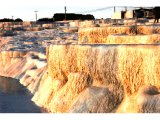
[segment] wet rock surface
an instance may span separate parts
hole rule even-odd
[[[1,42],[0,44],[3,44],[1,48],[1,50],[11,50],[28,51],[36,51],[40,52],[45,53],[45,48],[50,44],[60,44],[73,43],[77,43],[78,36],[76,32],[66,32],[62,30],[56,29],[44,29],[46,30],[38,31],[21,31],[16,35],[12,37],[1,37]]]
[[[40,113],[41,111],[41,109],[32,102],[31,99],[33,96],[25,87],[20,84],[18,80],[11,78],[1,77],[0,75],[0,113]]]

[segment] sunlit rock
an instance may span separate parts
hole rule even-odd
[[[159,113],[160,111],[159,107],[160,105],[159,88],[155,86],[149,85],[145,86],[142,86],[137,93],[130,95],[131,96],[126,96],[126,97],[118,108],[116,112],[121,113]]]
[[[142,34],[152,34],[156,33],[159,34],[160,32],[160,26],[158,25],[150,25],[146,26],[142,25],[144,26],[137,26],[137,33]]]
[[[91,86],[92,82],[91,78],[86,74],[80,73],[70,73],[68,77],[68,81],[67,82],[60,90],[56,92],[50,104],[50,108],[52,112],[67,112],[75,99],[79,94],[80,93],[88,87]]]
[[[53,79],[60,78],[66,81],[71,72],[81,72],[90,76],[93,81],[92,85],[99,87],[104,87],[108,89],[112,92],[114,99],[116,103],[117,108],[122,101],[123,100],[131,99],[133,98],[128,97],[137,93],[140,88],[144,85],[159,85],[159,81],[160,75],[158,70],[160,53],[159,54],[159,49],[160,49],[159,45],[53,45],[48,48],[48,52],[47,56],[49,75]],[[53,99],[51,107],[56,110],[52,112],[67,112],[70,105],[68,101],[73,101],[77,98],[72,97],[76,94],[69,94],[69,90],[65,86],[70,86],[70,90],[72,84],[69,85],[68,82],[66,84],[61,90],[57,92]],[[137,106],[137,104],[134,98],[135,104],[133,105]],[[63,101],[63,96],[67,97]],[[151,62],[153,64],[147,64]],[[128,109],[126,110],[134,112]]]
[[[43,76],[39,84],[40,84],[33,98],[32,99],[36,104],[46,109],[48,110],[46,111],[51,111],[50,108],[52,106],[49,106],[50,103],[53,98],[54,94],[60,89],[63,87],[66,82],[66,81],[59,80],[53,79],[49,76],[48,77],[48,72],[46,71]]]
[[[159,34],[145,35],[138,35],[134,36],[136,35],[130,36],[132,35],[128,36],[130,35],[124,35],[117,34],[113,35],[109,35],[106,39],[106,43],[111,44],[156,44],[160,43],[160,36]]]
[[[160,111],[160,97],[159,88],[158,88],[155,86],[144,86],[146,87],[142,87],[139,91],[137,95],[137,100],[138,112],[145,113],[159,113]]]
[[[71,107],[69,112],[74,113],[111,113],[116,106],[116,101],[115,103],[114,98],[112,92],[107,89],[107,88],[94,87],[91,87],[87,88],[84,92],[80,94],[73,104],[72,107]]]
[[[72,29],[68,26],[65,28],[62,27],[57,29],[38,31],[41,30],[41,26],[27,28],[32,31],[23,32],[19,35],[12,37],[0,38],[0,69],[0,75],[19,79],[19,82],[27,88],[34,96],[32,99],[36,104],[44,109],[48,112],[61,113],[65,112],[86,113],[93,113],[116,112],[125,113],[129,112],[133,113],[142,112],[160,112],[159,107],[159,91],[160,82],[159,84],[160,73],[159,69],[160,65],[160,48],[159,43],[160,39],[159,32],[159,26],[140,26],[136,25],[130,26],[117,26],[99,27],[99,24],[92,21],[85,21],[81,23],[78,21]],[[77,33],[78,27],[88,27],[86,28],[80,28],[78,32],[79,36],[79,43],[86,43],[77,45]],[[31,23],[24,23],[25,26],[31,26]],[[46,26],[47,27],[51,27],[50,25]]]
[[[79,37],[78,39],[78,43],[108,43],[113,44],[117,43],[126,44],[146,44],[155,43],[159,42],[159,39],[154,39],[157,37],[159,38],[160,26],[156,25],[148,26],[141,25],[143,26],[112,26],[108,27],[92,28],[85,28],[79,29],[78,33]],[[148,37],[148,40],[146,41],[142,40],[146,38],[146,37]],[[123,39],[122,40],[122,35],[125,38]],[[113,36],[113,39],[111,39],[111,36]],[[115,35],[117,37],[114,39]]]
[[[79,29],[78,34],[79,35],[78,42],[81,43],[106,43],[106,38],[107,40],[108,35],[113,34],[120,34],[135,35],[136,33],[136,28],[133,26],[134,27],[130,26],[112,26],[110,27],[103,27],[95,28],[97,27],[91,28],[85,28]]]

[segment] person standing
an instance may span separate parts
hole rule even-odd
[[[158,23],[160,18],[160,7],[155,7],[154,6],[153,11],[155,18],[154,23]]]

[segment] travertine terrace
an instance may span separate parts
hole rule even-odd
[[[119,44],[152,44],[159,42],[160,38],[159,39],[160,27],[155,25],[154,27],[153,25],[147,26],[141,25],[139,26],[122,26],[102,27],[84,28],[79,29],[78,35],[79,37],[78,42],[81,43],[102,43]]]
[[[17,36],[7,37],[2,37],[0,46],[1,50],[0,55],[0,75],[19,79],[20,83],[27,87],[31,92],[34,95],[32,99],[36,104],[44,109],[48,112],[59,113],[69,112],[74,113],[111,113],[120,112],[128,113],[160,112],[159,105],[160,107],[160,96],[159,92],[160,80],[160,35],[160,26],[151,24],[149,25],[140,25],[136,26],[124,25],[115,26],[109,25],[105,27],[102,25],[96,25],[93,21],[81,22],[76,21],[75,23],[72,21],[69,26],[54,26],[54,28],[47,30],[28,32],[30,31],[19,32]]]

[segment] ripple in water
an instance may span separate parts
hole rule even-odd
[[[31,99],[33,96],[25,87],[20,84],[18,80],[12,78],[2,77],[0,75],[0,113],[40,113],[41,111],[41,109],[32,102]]]

